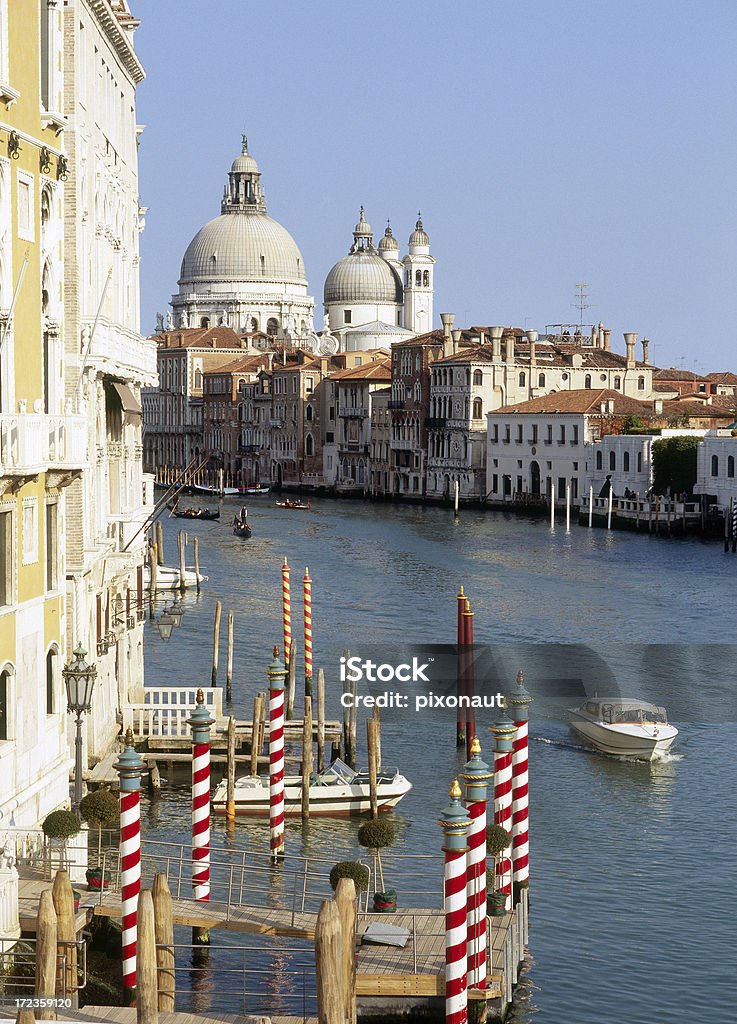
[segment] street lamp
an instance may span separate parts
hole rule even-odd
[[[160,637],[164,640],[169,640],[171,636],[175,623],[174,617],[170,612],[168,608],[165,608],[157,622],[157,627]]]
[[[180,626],[185,610],[180,596],[176,595],[172,606],[167,610],[173,619],[175,628]]]
[[[82,715],[90,711],[92,695],[97,676],[96,666],[85,661],[86,651],[80,643],[74,651],[74,661],[64,667],[62,672],[67,694],[67,711],[76,713],[75,766],[75,778],[73,807],[78,813],[82,795]]]

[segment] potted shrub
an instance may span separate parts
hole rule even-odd
[[[81,823],[77,815],[72,810],[56,810],[47,815],[42,824],[42,829],[45,836],[49,841],[53,852],[54,846],[59,852],[59,862],[58,867],[64,868],[68,866],[67,862],[66,845],[68,840],[78,834],[81,830]]]
[[[493,859],[493,868],[487,871],[487,913],[491,916],[499,916],[505,913],[507,896],[503,889],[497,889],[497,869],[498,861],[503,852],[508,849],[512,842],[512,835],[500,825],[494,824],[487,827],[486,837],[487,847],[487,852]]]
[[[363,847],[372,851],[374,855],[376,867],[374,883],[375,887],[377,873],[381,886],[381,891],[374,890],[374,911],[384,913],[395,913],[397,903],[397,894],[395,889],[386,889],[381,858],[381,850],[392,846],[396,838],[396,829],[395,824],[391,819],[380,818],[368,821],[361,826],[358,833],[358,841]]]
[[[98,835],[97,867],[87,869],[86,874],[88,888],[98,890],[102,887],[102,869],[100,865],[101,858],[102,830],[105,825],[109,826],[118,821],[119,815],[119,803],[117,797],[107,789],[100,789],[85,795],[80,804],[80,812],[83,819],[91,825],[97,825]],[[104,886],[108,885],[107,879]]]
[[[331,887],[335,892],[340,878],[349,878],[353,879],[355,885],[356,893],[364,892],[367,889],[369,881],[369,870],[367,866],[354,861],[342,861],[335,864],[330,872],[329,879]]]

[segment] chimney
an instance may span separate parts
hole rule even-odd
[[[654,413],[657,415],[662,415],[663,411],[663,399],[655,399],[653,404],[654,408]]]
[[[451,332],[452,340],[452,349],[454,356],[458,352],[460,345],[460,341],[462,336],[462,332],[460,329],[456,329]]]
[[[603,349],[604,347],[604,330],[603,323],[600,321],[598,325],[597,334],[597,340],[595,343],[596,347]]]
[[[455,317],[455,313],[442,313],[440,314],[443,327],[443,333],[444,339],[450,339],[452,327]]]
[[[530,351],[530,368],[534,367],[536,364],[536,344],[538,337],[538,332],[534,330],[527,331],[527,335]]]
[[[625,332],[624,336],[626,347],[626,365],[628,369],[635,368],[635,348],[637,340],[637,333]]]
[[[611,329],[603,328],[603,349],[606,351],[611,351]]]
[[[486,337],[485,332],[481,331],[479,335],[479,342],[480,346],[484,346],[486,342]]]
[[[503,330],[501,327],[492,327],[490,330],[492,345],[492,360],[495,362],[501,362],[501,341]]]
[[[505,361],[509,364],[514,363],[514,334],[510,330],[505,340]]]
[[[643,337],[642,341],[643,351],[643,361],[645,365],[649,365],[649,339]]]

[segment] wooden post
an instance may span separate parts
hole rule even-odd
[[[343,948],[340,912],[334,900],[326,900],[322,904],[317,917],[315,932],[315,953],[318,1024],[345,1024],[343,978],[341,967],[343,962]]]
[[[164,554],[163,531],[161,520],[157,520],[156,525],[156,542],[158,546],[158,565],[164,565]]]
[[[234,626],[234,614],[232,609],[228,611],[227,630],[227,656],[226,679],[226,700],[230,701],[232,697],[233,652]]]
[[[640,492],[636,492],[635,498],[636,502],[636,532],[640,532]]]
[[[593,486],[589,486],[589,497],[588,520],[588,528],[592,528],[593,522],[593,503],[594,499],[593,490]]]
[[[160,773],[157,761],[149,758],[147,762],[148,772],[148,787],[149,795],[153,800],[160,798],[161,782]]]
[[[607,530],[610,531],[612,527],[613,499],[613,487],[610,480],[610,485],[608,495],[607,518]]]
[[[325,767],[325,683],[324,670],[320,668],[317,674],[317,723],[318,727],[317,732],[317,768],[318,772],[322,772]]]
[[[368,759],[369,790],[371,818],[378,819],[377,773],[376,758],[376,743],[375,739],[377,722],[372,717],[366,720]]]
[[[335,901],[340,915],[342,938],[342,973],[344,1004],[344,1017],[347,1024],[356,1024],[356,958],[355,954],[356,942],[356,893],[354,881],[348,878],[341,878],[338,883],[335,894]]]
[[[200,594],[200,582],[199,559],[199,542],[198,537],[195,533],[193,540],[194,558],[194,565],[196,580],[196,590],[197,594]]]
[[[286,720],[290,720],[293,718],[296,693],[296,644],[292,643],[290,649],[288,668],[287,692],[286,697]]]
[[[570,532],[570,524],[571,502],[571,488],[570,481],[566,481],[566,532]]]
[[[550,528],[554,530],[555,524],[555,485],[551,480],[550,503]]]
[[[454,482],[454,516],[457,517],[459,516],[459,492],[460,488],[458,478]]]
[[[381,724],[380,709],[376,706],[373,711],[373,718],[376,723],[375,748],[376,748],[376,761],[377,773],[381,772],[382,759],[381,748]]]
[[[76,941],[76,931],[73,890],[68,872],[64,870],[57,870],[52,889],[52,899],[57,919],[57,937],[58,957],[61,963],[56,973],[56,996],[70,998],[75,1009],[78,1003],[77,992],[77,946],[67,944]]]
[[[303,734],[302,775],[301,812],[303,820],[309,820],[310,775],[312,771],[312,742],[313,736],[312,697],[305,694],[304,703]]]
[[[149,548],[149,569],[150,575],[149,598],[149,615],[150,619],[154,619],[154,609],[157,586],[157,565],[158,567],[157,545],[155,541]]]
[[[178,534],[179,575],[179,589],[183,594],[186,588],[186,535],[181,529]]]
[[[57,932],[57,918],[51,890],[42,891],[39,901],[36,938],[35,996],[40,999],[54,998],[56,988]],[[56,1011],[52,1006],[39,1009],[39,1020],[56,1020]]]
[[[231,715],[228,720],[227,735],[227,782],[226,805],[226,817],[228,824],[232,825],[235,821],[236,810],[235,809],[234,793],[236,769],[236,722],[235,717]]]
[[[16,1016],[16,1024],[35,1024],[34,1010],[27,1008],[25,1009],[19,1009]]]
[[[211,686],[215,687],[217,683],[218,655],[219,653],[219,640],[220,624],[222,608],[221,602],[218,600],[216,603],[213,638],[213,658],[212,665]]]
[[[174,938],[172,900],[166,874],[156,872],[151,890],[153,903],[156,947],[158,1004],[158,1010],[162,1012],[175,1012],[175,990],[176,984]]]
[[[157,958],[153,899],[150,891],[146,890],[140,893],[138,902],[137,917],[136,1015],[138,1024],[158,1024]]]
[[[352,698],[352,705],[350,709],[350,747],[349,751],[350,759],[349,763],[351,768],[356,769],[357,764],[357,682],[355,679],[350,685]]]
[[[655,525],[654,527],[656,535],[659,535],[660,523],[660,496],[658,495],[655,499]]]
[[[258,692],[254,698],[253,707],[251,738],[251,759],[250,772],[251,776],[258,776],[258,757],[261,748],[260,739],[260,721],[262,713],[263,703],[263,695]]]
[[[653,503],[652,494],[648,498],[648,531],[649,535],[652,535],[653,529],[653,511],[652,507]]]

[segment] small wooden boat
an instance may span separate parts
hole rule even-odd
[[[275,507],[294,510],[310,510],[311,506],[309,502],[304,502],[298,499],[286,499],[283,501],[278,501],[275,503]]]
[[[240,489],[240,493],[251,495],[261,495],[270,493],[271,488],[267,486],[253,485],[249,485]]]
[[[252,534],[251,526],[247,522],[233,521],[233,531],[234,535],[245,538],[250,538]]]
[[[169,508],[172,515],[177,518],[194,519],[212,521],[220,519],[220,510],[211,510],[207,508],[192,508],[180,509],[175,505],[170,505]]]
[[[200,484],[192,484],[191,488],[193,492],[198,493],[218,496],[225,495],[237,495],[239,491],[238,487],[225,486],[221,489],[220,487]]]
[[[338,758],[326,770],[310,778],[309,803],[310,814],[317,816],[345,816],[371,813],[368,771],[355,772]],[[237,779],[233,789],[236,815],[265,817],[269,815],[269,779],[253,776]],[[395,768],[382,769],[377,778],[377,798],[379,811],[391,811],[412,788],[412,784]],[[302,776],[284,778],[284,812],[288,816],[301,814]],[[225,814],[227,794],[227,780],[223,780],[214,791],[212,802],[213,811],[217,814]]]

